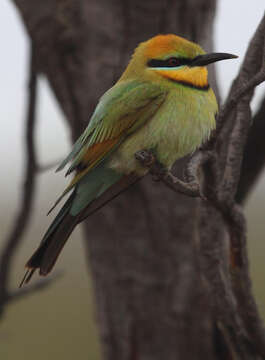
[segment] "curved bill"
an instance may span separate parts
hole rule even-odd
[[[189,65],[190,66],[205,66],[212,63],[223,60],[237,58],[239,57],[236,55],[231,54],[227,53],[209,53],[211,54],[200,55],[194,58]]]

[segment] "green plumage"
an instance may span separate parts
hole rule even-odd
[[[147,121],[143,127],[132,136],[127,138],[112,155],[108,162],[108,166],[118,171],[125,173],[129,173],[134,170],[140,175],[144,175],[147,171],[135,159],[134,154],[140,149],[155,149],[155,153],[158,160],[166,167],[170,169],[176,160],[192,152],[199,146],[209,137],[210,133],[215,127],[215,115],[217,111],[216,101],[212,90],[204,91],[189,88],[178,84],[160,84],[159,104],[152,104],[157,110],[152,114],[152,118]]]
[[[76,216],[89,204],[95,199],[99,197],[102,193],[119,180],[123,175],[106,167],[103,163],[97,167],[84,176],[76,188],[76,193],[72,205],[70,209],[70,215]]]
[[[76,171],[75,177],[62,195],[73,189],[72,193],[58,214],[46,233],[39,247],[27,263],[28,272],[22,282],[28,282],[35,270],[39,267],[41,275],[46,275],[52,268],[64,244],[74,228],[78,223],[147,173],[147,169],[142,167],[135,159],[135,152],[144,149],[152,149],[155,153],[157,160],[169,169],[177,159],[191,153],[209,137],[211,130],[215,128],[215,115],[217,111],[217,103],[213,92],[208,85],[206,68],[186,66],[153,67],[157,64],[165,63],[168,57],[181,57],[182,63],[196,57],[200,59],[204,51],[197,45],[174,35],[160,35],[139,46],[126,70],[118,82],[102,96],[86,129],[74,146],[72,151],[57,169],[61,170],[68,162],[72,162],[66,174]],[[152,67],[147,66],[152,58]]]

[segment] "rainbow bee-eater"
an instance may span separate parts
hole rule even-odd
[[[234,58],[235,55],[223,53],[206,53],[199,45],[177,36],[172,34],[155,36],[137,47],[127,67],[116,84],[107,91],[100,99],[86,129],[75,144],[71,152],[58,168],[60,171],[69,161],[71,164],[66,174],[75,173],[73,179],[61,197],[73,191],[46,232],[38,248],[26,264],[28,270],[21,284],[29,281],[35,270],[39,269],[40,275],[47,275],[53,267],[63,247],[76,225],[101,207],[125,189],[143,177],[149,171],[135,157],[136,153],[143,149],[152,150],[157,161],[166,169],[170,170],[176,160],[196,150],[210,135],[215,126],[215,117],[218,108],[216,98],[208,82],[207,65],[220,60]]]

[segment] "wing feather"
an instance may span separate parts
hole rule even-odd
[[[104,94],[95,110],[89,124],[74,146],[72,151],[57,169],[61,170],[70,160],[72,163],[66,174],[67,175],[76,170],[77,172],[75,176],[60,198],[60,199],[71,189],[75,186],[86,173],[108,157],[120,144],[125,138],[135,131],[153,116],[164,100],[167,94],[157,85],[135,81],[125,81],[118,83]]]

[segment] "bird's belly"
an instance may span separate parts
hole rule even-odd
[[[209,135],[211,130],[215,127],[215,122],[214,113],[201,111],[201,107],[195,111],[191,106],[187,106],[185,102],[181,103],[178,97],[177,102],[175,97],[169,98],[161,107],[153,117],[144,126],[127,138],[113,154],[110,159],[109,166],[118,171],[126,174],[133,171],[143,176],[148,170],[144,169],[135,158],[135,153],[140,150],[147,149],[153,149],[157,160],[166,167],[170,169],[176,160],[196,150]]]

